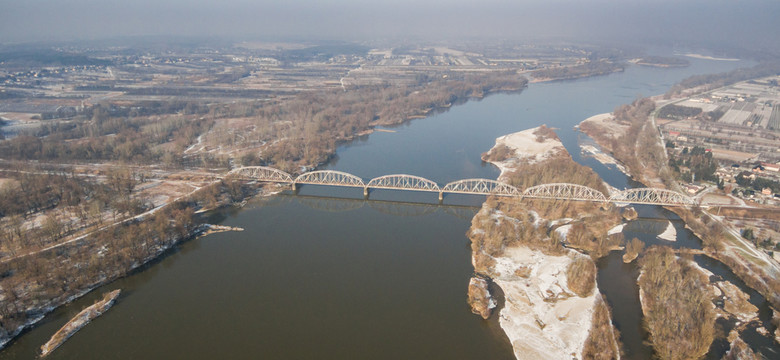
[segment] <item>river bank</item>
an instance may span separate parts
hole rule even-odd
[[[678,188],[675,174],[668,168],[661,140],[650,115],[653,110],[645,100],[638,100],[632,104],[621,108],[619,114],[603,114],[586,119],[580,124],[579,129],[596,141],[598,145],[613,154],[625,167],[631,177],[655,187],[666,188]],[[739,233],[729,228],[705,209],[689,209],[676,207],[668,209],[678,215],[701,242],[704,249],[712,258],[730,268],[743,281],[758,292],[776,308],[780,302],[777,290],[780,286],[777,278],[780,273],[780,267],[765,253],[755,248],[741,237]],[[668,223],[666,227],[657,237],[666,241],[673,242],[677,237],[677,232],[672,224]],[[728,303],[740,298],[732,291],[722,291],[723,287],[718,287],[719,301]],[[728,342],[734,343],[736,337],[742,337],[750,343],[743,326],[740,331],[735,331],[735,335],[729,335]],[[745,315],[731,313],[727,310],[721,310],[733,319],[742,319]],[[715,300],[716,296],[704,289],[696,289],[706,297]],[[760,320],[753,315],[754,320],[766,327],[771,326],[766,318]],[[666,333],[663,327],[667,325],[658,325],[651,332]],[[649,310],[642,299],[644,315],[649,316]],[[703,287],[714,287],[709,282],[701,281]],[[661,352],[667,355],[676,351],[666,349]],[[697,354],[709,350],[699,348]],[[659,308],[667,309],[662,303]],[[648,321],[653,322],[652,316]]]
[[[209,190],[203,188],[201,192],[193,193],[189,199],[172,201],[143,216],[130,221],[123,221],[90,234],[79,240],[35,255],[13,259],[1,264],[7,269],[25,269],[31,266],[37,266],[46,270],[35,277],[27,277],[23,282],[6,284],[3,293],[8,310],[15,311],[4,317],[0,331],[0,349],[24,331],[35,326],[45,315],[66,304],[73,302],[100,287],[129,275],[162,257],[182,242],[201,236],[228,231],[243,231],[239,228],[203,223],[203,219],[196,219],[194,208],[206,205],[200,194]],[[261,189],[240,191],[241,195],[228,196],[230,191],[224,190],[214,207],[226,207],[250,195],[265,192]]]

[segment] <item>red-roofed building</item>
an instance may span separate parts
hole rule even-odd
[[[761,164],[765,171],[780,172],[780,164],[775,164],[763,162]]]

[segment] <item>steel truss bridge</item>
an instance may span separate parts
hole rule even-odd
[[[488,179],[467,179],[454,181],[442,186],[433,181],[418,176],[403,174],[386,175],[371,179],[367,182],[361,178],[345,172],[330,170],[322,170],[307,172],[295,177],[281,170],[262,166],[239,167],[229,172],[229,175],[251,180],[289,184],[294,191],[298,185],[320,185],[361,188],[367,198],[371,189],[382,189],[430,192],[438,193],[440,202],[446,194],[460,194],[489,195],[535,199],[565,200],[628,204],[641,204],[688,207],[697,204],[691,197],[671,190],[652,188],[635,188],[612,192],[609,196],[593,188],[571,183],[556,183],[536,185],[523,190],[508,184]]]

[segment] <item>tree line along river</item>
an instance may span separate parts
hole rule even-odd
[[[467,285],[473,271],[467,231],[472,217],[485,197],[447,194],[445,205],[438,206],[437,194],[372,191],[370,202],[362,200],[362,190],[307,185],[290,194],[255,199],[243,208],[212,212],[209,222],[244,228],[243,232],[219,233],[185,242],[162,258],[127,277],[107,285],[49,314],[40,324],[12,342],[0,355],[4,359],[28,359],[36,357],[40,347],[57,329],[106,291],[120,288],[124,291],[111,310],[80,331],[48,357],[52,359],[221,358],[339,359],[348,358],[393,359],[512,359],[512,349],[494,317],[486,321],[471,313],[466,302]],[[365,179],[398,172],[421,176],[441,184],[462,178],[497,178],[499,170],[481,162],[480,155],[492,147],[496,137],[545,124],[554,128],[575,161],[593,168],[607,183],[620,189],[631,186],[630,180],[617,170],[580,155],[579,144],[589,139],[572,128],[586,118],[632,101],[638,96],[659,94],[689,75],[722,72],[751,64],[745,61],[736,62],[690,59],[691,67],[666,69],[632,66],[621,73],[579,80],[532,84],[520,94],[501,94],[453,107],[449,111],[396,127],[394,132],[377,132],[340,147],[337,156],[323,168],[349,172]],[[641,317],[636,290],[636,266],[622,263],[617,252],[599,261],[598,285],[609,301],[629,358],[650,358],[651,352],[642,342]],[[623,229],[627,238],[637,237],[649,244],[666,243],[656,238],[671,218],[679,238],[672,246],[701,247],[698,241],[674,215],[658,207],[639,206],[641,219]]]

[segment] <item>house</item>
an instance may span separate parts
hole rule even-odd
[[[765,171],[780,172],[780,166],[779,164],[775,164],[763,162],[762,161],[759,165],[763,167]]]

